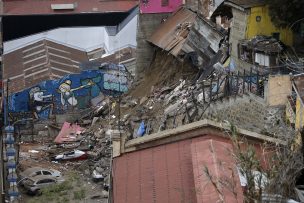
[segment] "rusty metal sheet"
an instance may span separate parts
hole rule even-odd
[[[206,19],[199,17],[198,17],[193,26],[190,33],[195,32],[194,35],[198,35],[200,40],[203,40],[207,42],[202,44],[205,44],[200,48],[198,49],[202,49],[204,50],[208,47],[210,47],[215,53],[218,52],[219,48],[219,45],[221,41],[224,37],[224,34],[217,30],[215,23],[213,26],[212,22],[206,20]],[[198,47],[200,43],[196,43],[197,45]]]
[[[187,38],[190,28],[193,24],[195,20],[197,15],[193,12],[185,8],[181,8],[164,22],[160,25],[148,40],[148,41],[157,46],[169,52],[172,50],[175,50],[171,53],[175,56],[177,56],[182,47],[179,43],[184,43],[184,39]],[[178,49],[174,48],[178,47]]]

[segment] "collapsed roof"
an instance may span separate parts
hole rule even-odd
[[[223,63],[227,57],[224,44],[226,37],[226,33],[216,27],[216,25],[203,17],[185,8],[180,8],[179,10],[167,19],[159,26],[148,40],[150,42],[156,46],[168,52],[179,59],[183,60],[190,57],[193,65],[201,70],[208,69],[218,62]]]
[[[281,42],[274,38],[266,36],[257,36],[249,40],[243,40],[241,41],[241,45],[245,46],[249,49],[255,50],[256,51],[260,51],[266,53],[281,53],[279,52],[283,51],[283,45]]]

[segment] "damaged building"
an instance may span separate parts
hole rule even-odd
[[[201,74],[204,73],[203,77],[199,74],[198,79],[204,79],[214,71],[213,65],[217,63],[223,63],[227,58],[228,47],[225,43],[225,34],[218,30],[215,24],[203,17],[186,8],[181,8],[172,15],[164,22],[159,26],[148,40],[150,42],[154,45],[168,52],[181,61],[188,60],[190,61],[194,68],[199,69]]]
[[[154,32],[159,26],[163,22],[173,13],[175,13],[182,6],[190,10],[195,13],[197,13],[205,18],[209,18],[216,9],[223,1],[223,0],[210,1],[206,0],[188,0],[184,1],[180,0],[156,1],[145,0],[140,2],[140,7],[139,22],[137,36],[137,40],[138,44],[137,49],[137,56],[138,54],[136,65],[137,69],[137,73],[140,75],[151,66],[152,60],[154,54],[154,50],[152,46],[147,42],[151,37]]]
[[[14,179],[13,192],[18,192],[17,197],[24,202],[29,198],[22,190],[29,192],[27,187],[17,186],[15,179],[29,169],[38,168],[53,169],[63,175],[65,182],[41,193],[32,199],[41,202],[61,202],[74,201],[129,203],[198,202],[247,202],[248,188],[252,187],[252,194],[258,196],[257,201],[276,202],[276,198],[289,202],[304,201],[303,193],[298,182],[290,184],[290,171],[294,182],[298,177],[304,165],[301,161],[303,154],[294,142],[298,137],[299,131],[304,125],[303,74],[293,75],[286,71],[286,65],[282,68],[282,56],[294,40],[288,36],[289,30],[274,28],[268,16],[268,8],[264,1],[258,0],[140,0],[138,9],[124,10],[137,2],[124,0],[121,8],[116,1],[111,6],[128,14],[120,23],[99,27],[91,27],[91,32],[76,28],[61,28],[20,39],[8,42],[4,61],[13,68],[4,70],[6,79],[10,79],[7,116],[14,128],[9,128],[5,140],[9,145],[6,156],[14,165],[6,180]],[[288,157],[296,165],[277,172],[275,154],[283,151],[299,152],[299,157],[294,156]],[[268,167],[287,180],[276,183],[277,188],[287,188],[288,193],[264,190],[264,185],[272,180],[274,174],[267,173]],[[238,152],[253,161],[249,173],[245,173]],[[76,31],[83,37],[73,46],[74,38],[69,38],[62,34]],[[100,1],[105,6],[112,1]],[[255,182],[257,173],[260,183]],[[44,4],[49,5],[50,1],[46,0]],[[93,11],[98,13],[99,6]]]
[[[277,43],[283,42],[281,43],[291,47],[293,44],[293,32],[287,28],[277,28],[272,22],[269,16],[269,10],[265,1],[257,0],[248,0],[243,1],[235,0],[229,0],[224,2],[223,6],[229,7],[231,9],[232,19],[229,38],[231,62],[231,66],[236,67],[234,69],[250,71],[250,68],[261,65],[261,67],[268,65],[271,67],[271,65],[277,66],[277,56],[275,60],[272,56],[280,53],[283,49]],[[251,45],[258,42],[257,47],[253,47],[261,50],[260,51],[264,52],[268,50],[270,52],[266,55],[254,54],[244,57],[243,45],[246,40],[252,42]],[[261,38],[256,36],[266,36],[263,44],[261,42]],[[268,61],[268,57],[270,57],[269,64]],[[261,49],[264,43],[264,48]],[[270,39],[271,37],[275,39]],[[249,58],[249,62],[247,58]]]
[[[257,71],[266,74],[274,74],[279,72],[283,73],[286,72],[286,68],[281,62],[281,55],[284,49],[283,48],[284,45],[274,38],[270,37],[262,36],[257,36],[249,40],[243,40],[239,41],[238,50],[239,61],[240,60],[252,65],[254,67],[254,71]]]

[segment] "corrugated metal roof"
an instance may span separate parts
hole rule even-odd
[[[201,67],[205,67],[209,62],[215,55],[219,50],[221,42],[224,37],[224,34],[217,30],[216,26],[211,22],[203,17],[199,16],[195,13],[190,10],[185,8],[181,8],[157,28],[148,41],[161,48],[169,52],[176,57],[183,57],[188,54],[192,52],[197,52],[197,62],[196,66]]]
[[[187,9],[183,8],[181,8],[158,27],[151,37],[148,40],[148,41],[161,48],[167,51],[169,51],[175,56],[177,56],[182,47],[185,42],[191,27],[195,21],[196,15],[195,13]]]
[[[56,14],[91,13],[97,13],[118,12],[124,12],[128,11],[138,5],[138,0],[114,0],[110,1],[90,0],[46,0],[42,1],[30,0],[23,0],[19,1],[3,1],[3,15],[30,15],[37,14],[35,15]],[[52,10],[51,5],[53,4],[74,4],[78,6],[73,10]]]

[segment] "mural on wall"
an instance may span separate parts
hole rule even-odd
[[[91,70],[82,71],[80,74],[70,74],[58,80],[51,80],[45,81],[35,86],[13,94],[9,98],[9,109],[10,115],[17,116],[20,114],[24,115],[25,114],[34,116],[35,118],[46,119],[53,114],[62,114],[70,110],[71,111],[79,109],[84,109],[89,107],[93,104],[92,100],[102,95],[116,95],[128,91],[128,81],[124,70],[112,68],[111,69]]]
[[[78,102],[75,96],[74,91],[76,91],[86,87],[90,87],[92,83],[91,82],[91,80],[89,80],[90,82],[89,81],[86,85],[82,85],[78,87],[72,88],[71,86],[72,81],[71,80],[67,80],[65,81],[59,85],[58,92],[60,95],[60,99],[62,106],[66,106],[70,105],[71,106],[77,106]]]
[[[46,91],[42,90],[39,86],[35,87],[34,87],[29,90],[29,101],[30,109],[33,113],[36,119],[37,117],[38,119],[38,114],[46,110],[49,113],[46,113],[50,115],[52,114],[53,104],[52,100],[53,96],[52,94],[45,95],[44,92]]]

